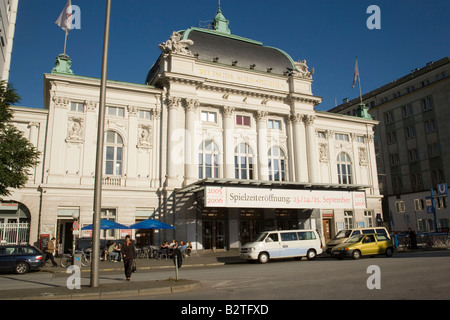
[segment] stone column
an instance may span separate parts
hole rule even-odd
[[[303,121],[306,127],[307,145],[307,157],[309,177],[309,182],[314,183],[318,183],[320,179],[319,165],[318,160],[318,147],[316,141],[316,136],[314,126],[315,115],[306,115],[303,117]]]
[[[184,184],[185,186],[190,184],[197,180],[198,176],[198,144],[196,144],[196,133],[195,131],[197,119],[196,115],[199,108],[199,100],[191,99],[185,99],[185,130],[186,128],[185,137],[185,149],[184,153],[185,157],[185,169]]]
[[[267,119],[268,111],[256,111],[257,130],[258,136],[257,135],[258,147],[258,180],[269,180],[268,167],[268,147],[267,124]]]
[[[303,121],[303,115],[298,113],[291,116],[293,125],[294,155],[295,179],[296,182],[308,182],[308,177],[307,154],[305,132],[305,127]]]
[[[177,113],[179,112],[181,103],[181,99],[176,97],[168,97],[168,118],[167,133],[168,131],[167,142],[167,186],[175,186],[177,181],[179,177],[180,172],[177,172],[177,164],[180,160],[178,158],[179,155],[177,151],[178,144],[177,123]]]
[[[234,149],[235,149],[233,136],[234,124],[234,107],[225,106],[223,109],[223,150],[224,172],[223,177],[229,179],[235,179],[234,168]]]

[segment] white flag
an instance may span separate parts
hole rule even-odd
[[[60,27],[67,33],[69,32],[72,27],[73,15],[71,0],[68,0],[66,5],[55,23]]]

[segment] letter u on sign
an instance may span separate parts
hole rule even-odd
[[[441,183],[443,184],[438,184],[437,187],[438,195],[441,196],[448,196],[448,184],[446,183]]]

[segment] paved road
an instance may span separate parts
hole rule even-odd
[[[188,293],[145,297],[139,299],[193,299],[208,300],[212,299],[235,300],[243,299],[249,300],[332,299],[392,299],[396,300],[407,299],[450,299],[450,251],[403,253],[390,258],[382,256],[374,258],[364,258],[358,261],[350,260],[339,261],[329,258],[322,258],[315,261],[286,261],[272,262],[264,265],[256,264],[232,265],[201,270],[197,269],[189,270],[183,270],[182,277],[189,279],[196,279],[202,281],[203,287]],[[368,289],[367,284],[368,278],[374,275],[373,271],[367,274],[367,270],[370,265],[379,265],[381,289]],[[375,284],[374,280],[369,283]]]
[[[221,299],[244,300],[337,299],[450,299],[450,251],[446,251],[400,253],[391,258],[382,256],[374,258],[364,258],[358,261],[350,260],[339,261],[329,258],[320,258],[315,261],[274,261],[264,265],[253,263],[238,264],[210,267],[181,268],[179,278],[202,281],[202,287],[188,293],[138,297],[127,297],[131,299],[169,299],[210,300]],[[65,285],[68,275],[40,272],[23,275],[0,274],[0,290],[11,290],[31,288],[48,288]],[[164,280],[175,277],[174,269],[161,269],[133,274],[132,281]],[[366,271],[371,264],[379,267],[381,289],[368,290],[367,281],[373,274]],[[124,281],[122,272],[101,273],[100,279],[101,283],[116,283]],[[89,285],[89,273],[82,273],[82,285]]]

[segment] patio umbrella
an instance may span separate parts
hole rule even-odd
[[[134,224],[129,227],[129,229],[175,229],[175,228],[169,225],[159,221],[150,218],[148,219]]]
[[[101,220],[100,228],[101,230],[120,229],[130,229],[130,228],[126,226],[107,219],[102,219],[104,220]],[[92,224],[84,227],[80,230],[91,230],[93,229],[93,225]]]

